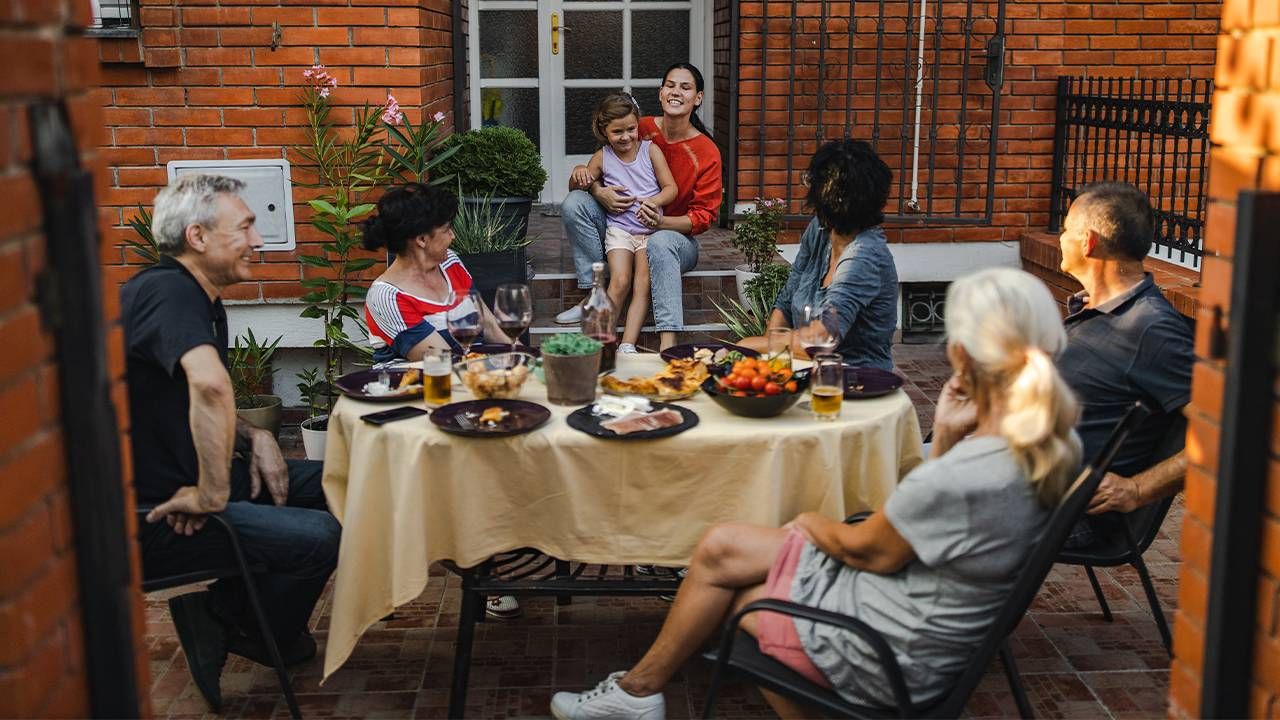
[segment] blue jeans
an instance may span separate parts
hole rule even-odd
[[[322,462],[287,461],[290,479],[287,506],[275,507],[265,486],[256,499],[251,499],[248,467],[242,460],[233,461],[230,500],[221,515],[236,529],[247,563],[265,566],[266,572],[255,577],[260,600],[277,641],[286,648],[304,629],[337,561],[341,526],[328,511],[321,485]],[[177,535],[164,521],[151,525],[143,523],[138,532],[145,577],[150,578],[181,574],[205,569],[233,567],[235,562],[227,535],[210,522],[192,536]],[[233,622],[246,634],[258,636],[258,626],[239,578],[220,580],[212,586],[214,612],[224,619]]]
[[[650,235],[647,245],[647,257],[650,267],[650,292],[656,329],[660,331],[678,331],[684,328],[681,275],[692,270],[696,266],[698,258],[698,244],[694,238],[674,231],[661,230]],[[591,263],[604,261],[603,241],[607,225],[607,213],[587,191],[576,190],[570,192],[561,205],[561,216],[564,229],[573,249],[575,269],[579,289],[591,287],[592,278]]]

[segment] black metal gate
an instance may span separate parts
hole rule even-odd
[[[798,179],[814,149],[827,140],[846,136],[870,141],[894,171],[895,181],[886,215],[888,222],[922,224],[989,224],[992,217],[1004,50],[1005,3],[968,0],[849,1],[791,2],[789,16],[750,17],[736,2],[731,3],[730,114],[727,166],[731,202],[761,197],[786,198],[792,219],[803,219]],[[776,111],[786,109],[785,127],[776,122]],[[771,14],[784,3],[763,3]]]

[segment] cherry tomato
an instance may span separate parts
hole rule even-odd
[[[734,386],[739,376],[735,373],[730,373],[727,377],[723,378],[722,384],[726,386]]]
[[[751,381],[751,389],[758,391],[764,389],[768,382],[766,378],[757,374]]]
[[[735,389],[744,391],[749,389],[751,386],[751,378],[741,375],[739,375],[734,385]]]
[[[736,397],[746,397],[746,393],[742,391],[735,390],[731,392],[731,396],[732,395]]]
[[[797,383],[793,380],[787,381],[784,385],[785,390],[790,393],[795,393],[797,390]]]
[[[774,382],[770,382],[765,385],[764,389],[765,395],[775,395],[780,394],[782,387],[778,383]]]
[[[736,374],[742,370],[744,366],[743,361],[734,362],[731,368],[731,373]]]
[[[760,376],[757,372],[755,368],[751,367],[745,367],[738,373],[739,377],[744,377],[750,379]]]
[[[790,380],[792,376],[792,371],[788,368],[782,368],[776,373],[777,377],[777,382],[784,383]]]

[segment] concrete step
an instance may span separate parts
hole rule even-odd
[[[737,298],[735,275],[732,270],[695,270],[682,276],[682,284],[685,326],[692,332],[721,332],[726,330],[714,303],[727,308],[728,300]],[[530,284],[534,296],[535,318],[530,334],[543,335],[563,332],[568,328],[555,324],[554,319],[557,314],[578,304],[586,297],[588,290],[578,289],[575,276],[571,273],[538,273]],[[653,330],[651,313],[646,323],[647,332]]]

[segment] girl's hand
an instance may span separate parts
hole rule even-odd
[[[658,229],[662,218],[662,209],[647,200],[643,200],[636,206],[636,215],[642,225],[654,229]]]
[[[573,170],[571,174],[571,184],[578,188],[585,188],[590,186],[596,179],[590,169],[585,165],[577,165]]]

